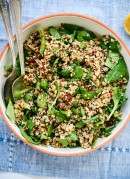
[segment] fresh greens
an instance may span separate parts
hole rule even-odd
[[[42,78],[41,83],[40,85],[43,90],[47,90],[48,86],[48,82],[47,79],[43,79]]]
[[[79,88],[82,95],[82,97],[84,100],[88,100],[88,99],[92,100],[93,98],[96,94],[97,93],[93,92],[87,90],[81,86]]]
[[[78,31],[77,34],[77,39],[79,42],[88,41],[92,40],[92,39],[96,38],[96,36],[93,32],[84,30],[85,31]]]
[[[118,64],[113,67],[105,76],[105,79],[106,77],[107,81],[112,82],[116,81],[123,77],[126,77],[128,80],[129,76],[128,71],[124,60],[119,60]]]
[[[68,141],[65,139],[59,139],[59,141],[62,145],[63,147],[67,147],[68,145]]]
[[[105,64],[105,65],[111,69],[116,65],[121,57],[120,56],[119,52],[112,52],[110,49],[108,52],[107,58]]]
[[[62,69],[64,70],[59,71],[59,74],[63,76],[64,77],[65,77],[69,76],[72,71],[73,70],[68,70]]]
[[[122,94],[122,92],[120,88],[119,87],[115,87],[114,89],[113,87],[113,93],[112,98],[114,105],[112,110],[110,114],[107,119],[108,121],[117,109],[118,107],[118,105],[119,104]]]
[[[75,127],[78,128],[82,128],[88,123],[89,123],[93,122],[98,119],[99,115],[96,115],[94,116],[89,119],[80,121],[75,123]]]
[[[48,96],[45,92],[43,92],[39,94],[37,98],[37,101],[36,102],[38,107],[45,109],[47,107],[47,103],[46,103]]]
[[[30,136],[26,133],[22,127],[20,127],[20,131],[23,137],[29,142],[33,144],[37,145],[41,143],[41,141],[34,141],[31,136]]]
[[[49,29],[49,33],[55,38],[58,40],[62,39],[61,38],[61,34],[57,31],[59,30],[57,30],[53,27],[50,27]]]
[[[14,107],[12,102],[9,98],[8,106],[7,104],[6,114],[9,118],[10,120],[15,121]]]
[[[74,78],[80,78],[78,79],[82,78],[83,74],[83,71],[81,67],[80,66],[76,66],[73,71],[74,73]]]

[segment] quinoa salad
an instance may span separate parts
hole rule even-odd
[[[109,35],[98,36],[93,32],[76,25],[70,24],[61,24],[61,27],[51,27],[45,28],[43,27],[31,34],[24,44],[25,74],[23,78],[23,88],[14,90],[13,99],[8,99],[6,113],[9,118],[20,128],[21,133],[26,140],[34,144],[40,144],[46,146],[50,145],[53,147],[61,148],[68,147],[72,148],[76,147],[89,148],[93,148],[98,138],[108,137],[121,119],[122,113],[121,108],[123,104],[127,99],[125,96],[126,86],[129,80],[129,76],[126,64],[120,52],[120,45],[118,41]],[[20,76],[20,71],[19,56],[17,60],[16,70],[17,76]],[[12,66],[5,66],[6,74],[7,75],[11,72]]]

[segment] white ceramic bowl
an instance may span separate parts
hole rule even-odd
[[[0,112],[4,120],[8,126],[15,134],[19,139],[26,143],[30,146],[42,152],[43,152],[55,155],[66,156],[85,154],[86,153],[91,152],[105,145],[110,141],[116,136],[118,135],[120,131],[124,128],[127,123],[129,118],[130,118],[129,112],[130,108],[130,81],[127,86],[126,96],[128,97],[128,101],[126,102],[122,108],[123,113],[122,120],[122,121],[118,123],[117,127],[113,130],[111,135],[107,137],[102,139],[98,139],[98,140],[94,148],[92,149],[72,148],[74,149],[68,148],[54,148],[50,146],[49,147],[45,147],[41,145],[35,145],[30,143],[23,138],[17,126],[9,120],[5,113],[6,109],[2,98],[3,94],[3,85],[6,79],[4,76],[4,65],[10,64],[11,56],[11,54],[7,44],[4,48],[0,56],[1,61],[0,64]],[[121,39],[114,31],[104,24],[97,20],[83,15],[75,14],[71,14],[66,13],[62,14],[55,14],[42,17],[33,21],[26,25],[23,29],[23,39],[24,41],[28,38],[31,33],[37,30],[41,27],[55,26],[59,26],[61,22],[62,23],[68,23],[75,24],[81,26],[98,34],[102,35],[107,34],[112,36],[118,40],[120,42],[121,46],[121,53],[123,56],[127,65],[130,75],[130,53],[127,48],[125,44]],[[16,51],[17,53],[17,49],[15,45]]]

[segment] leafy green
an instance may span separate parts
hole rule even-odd
[[[81,117],[85,116],[85,112],[83,108],[84,107],[80,107],[80,115]]]
[[[73,70],[68,70],[62,69],[64,70],[59,71],[59,74],[63,76],[64,77],[65,77],[69,76],[72,71]]]
[[[41,83],[40,85],[43,90],[47,90],[48,86],[48,82],[47,79],[43,79],[42,78]]]
[[[9,118],[10,119],[13,121],[15,121],[14,107],[12,102],[10,98],[7,106],[6,113],[6,114]]]
[[[68,111],[64,110],[62,110],[60,109],[58,113],[56,115],[56,121],[59,123],[65,121],[63,120],[68,120]]]
[[[105,42],[101,40],[100,42],[100,46],[104,51],[107,47],[108,46],[104,43]]]
[[[84,49],[88,46],[83,42],[81,42],[81,46],[79,47],[82,49]]]
[[[44,53],[46,46],[46,41],[44,37],[42,37],[41,42],[40,49],[40,53],[43,57]]]
[[[77,40],[81,42],[85,41],[89,41],[97,37],[96,36],[93,32],[86,30],[82,30],[84,31],[78,31],[77,34]]]
[[[75,73],[74,78],[82,78],[83,74],[83,71],[81,67],[80,66],[76,66],[73,71]]]
[[[56,58],[52,66],[52,71],[54,71],[54,68],[56,64],[57,64],[60,59],[61,58]]]
[[[120,88],[118,87],[114,87],[113,89],[113,93],[112,98],[114,105],[112,110],[110,114],[107,119],[108,121],[117,109],[118,107],[118,105],[119,104],[122,94],[122,92]]]
[[[28,93],[27,92],[24,96],[24,99],[26,103],[27,103],[34,98]]]
[[[63,147],[67,147],[68,145],[68,141],[65,139],[59,139],[59,141],[62,145]]]
[[[48,96],[45,92],[43,92],[39,94],[36,101],[38,107],[45,109],[47,107],[47,103],[46,103]]]
[[[64,23],[61,23],[61,26],[65,29],[72,32],[75,30],[83,30],[83,27],[77,25]]]
[[[40,27],[39,32],[40,37],[43,37],[45,34],[44,30],[45,29],[41,28]]]
[[[50,137],[53,130],[54,129],[53,124],[50,124],[48,127],[48,131],[47,129],[48,133],[48,137],[49,135]]]
[[[78,109],[76,109],[73,107],[72,106],[71,110],[74,115],[78,115],[79,113]]]
[[[116,81],[123,77],[126,77],[128,80],[129,76],[128,71],[124,60],[119,60],[118,64],[117,64],[105,75],[105,79],[106,77],[107,81],[112,82]]]
[[[93,99],[93,97],[97,94],[95,92],[91,92],[87,90],[81,86],[79,88],[82,95],[82,98],[85,100],[91,99],[89,100]]]
[[[54,28],[54,27],[50,27],[49,29],[49,33],[58,40],[62,39],[61,38],[61,34],[58,32],[59,31]]]
[[[121,57],[119,52],[112,52],[110,49],[108,52],[107,58],[105,64],[105,65],[111,69],[117,64],[120,58]]]
[[[39,90],[40,90],[41,85],[39,81],[37,81],[36,84],[36,89]]]
[[[78,106],[78,101],[74,101],[73,104],[74,108],[77,108]]]
[[[81,128],[85,126],[86,124],[94,121],[98,119],[99,115],[96,115],[90,118],[91,119],[79,121],[75,123],[75,127],[77,128]]]
[[[33,144],[37,145],[41,143],[40,141],[35,141],[26,133],[22,127],[20,127],[20,131],[23,137],[29,142]]]
[[[26,88],[21,89],[23,88],[20,89],[22,90],[16,89],[13,91],[13,96],[15,100],[21,98],[21,96],[32,89],[31,87],[28,87]]]
[[[76,131],[72,131],[70,135],[66,136],[66,139],[69,141],[77,141],[78,139],[77,134],[76,136]]]
[[[40,137],[42,141],[44,139],[47,140],[48,138],[48,136],[43,133],[42,132]]]
[[[30,133],[35,125],[35,124],[30,118],[27,122],[27,125],[29,132]]]
[[[116,52],[118,52],[120,49],[120,43],[114,38],[110,36],[109,35],[109,39],[108,46],[109,50]]]

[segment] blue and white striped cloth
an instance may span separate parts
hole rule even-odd
[[[23,173],[34,175],[38,175],[56,177],[66,178],[73,179],[92,179],[94,178],[99,179],[103,178],[104,179],[130,179],[130,121],[127,126],[119,136],[106,146],[92,153],[86,155],[74,157],[60,157],[48,155],[37,151],[33,149],[26,145],[11,133],[1,117],[0,118],[0,171]],[[123,29],[123,25],[124,19],[129,12],[130,14],[130,0],[68,0],[23,0],[23,25],[34,19],[44,15],[55,13],[66,12],[71,12],[83,14],[96,18],[102,21],[112,28],[118,33],[128,46],[130,49],[130,37],[127,36]],[[4,27],[1,18],[0,20],[0,52],[7,41]]]

